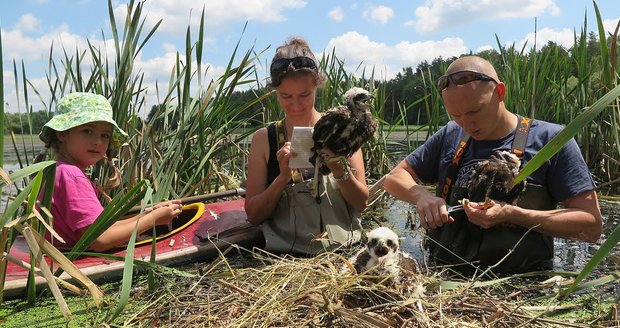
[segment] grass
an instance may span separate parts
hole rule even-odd
[[[117,22],[109,0],[111,31],[102,31],[103,38],[112,41],[106,48],[115,49],[112,58],[90,44],[87,49],[62,49],[64,56],[60,61],[50,56],[47,80],[51,99],[41,99],[41,92],[28,83],[26,76],[14,66],[15,85],[22,85],[25,108],[30,108],[28,91],[38,96],[42,107],[49,111],[61,96],[72,91],[85,91],[103,94],[113,102],[114,117],[131,136],[112,157],[122,172],[121,183],[123,187],[111,192],[117,203],[127,204],[127,190],[138,187],[143,203],[211,192],[236,186],[245,179],[248,149],[243,142],[254,130],[247,128],[241,114],[258,104],[262,106],[263,124],[282,117],[282,111],[272,95],[261,93],[244,105],[232,102],[232,95],[237,87],[256,86],[256,90],[263,90],[256,68],[267,49],[232,49],[230,60],[222,76],[212,81],[204,80],[209,67],[203,67],[204,12],[198,32],[187,29],[185,49],[178,54],[168,82],[148,92],[158,94],[159,103],[152,117],[144,121],[137,113],[144,111],[146,97],[142,73],[134,69],[133,61],[162,22],[146,30],[142,3],[130,0],[124,23]],[[342,288],[344,284],[379,301],[389,296],[390,303],[375,302],[365,309],[391,310],[379,320],[398,320],[394,314],[407,314],[426,323],[463,323],[461,317],[480,323],[507,310],[520,315],[506,317],[507,325],[518,324],[534,317],[515,310],[513,301],[491,296],[492,290],[465,290],[458,294],[433,290],[433,297],[417,302],[399,298],[404,296],[379,285],[368,285],[364,279],[337,275],[329,276],[317,271],[317,263],[329,268],[335,264],[319,259],[299,259],[297,267],[289,260],[265,260],[276,267],[238,268],[217,267],[226,275],[206,275],[198,281],[185,281],[178,277],[159,276],[161,289],[133,292],[121,320],[138,323],[140,313],[155,310],[147,319],[174,322],[185,319],[176,312],[183,309],[204,311],[198,315],[215,315],[215,307],[203,305],[222,300],[222,295],[232,295],[239,311],[235,318],[257,313],[243,309],[253,300],[260,299],[268,307],[270,291],[284,290],[294,284],[301,302],[286,303],[290,310],[282,320],[281,325],[294,324],[285,320],[305,313],[322,323],[333,319],[336,312],[343,321],[349,316],[370,319],[353,308],[342,307],[343,301],[353,293]],[[499,44],[500,52],[495,54],[504,65],[497,69],[510,88],[507,106],[523,115],[568,123],[611,90],[617,81],[617,34],[608,48],[606,34],[599,32],[600,55],[590,58],[584,44],[587,39],[585,26],[569,56],[556,46],[527,52]],[[417,131],[428,137],[447,121],[437,88],[432,83],[423,85],[425,96],[415,102],[423,104],[430,122],[423,126],[410,126],[404,114],[413,104],[398,104],[403,118],[395,125],[383,124],[375,141],[365,146],[364,153],[370,179],[386,174],[392,167],[390,138],[407,139]],[[607,159],[619,158],[617,113],[618,99],[611,96],[612,107],[598,107],[597,114],[583,121],[572,131],[584,149],[587,158],[602,165],[596,171],[617,172],[619,163]],[[24,186],[16,189],[17,199],[2,216],[3,222],[19,218],[39,232],[44,230],[32,216],[35,199],[42,182],[54,176],[50,172],[30,166],[35,135],[18,137],[15,145],[5,137],[3,145],[22,155],[25,168],[16,179],[24,179]],[[361,86],[376,93],[374,114],[381,119],[388,90],[374,79],[374,70],[361,69],[361,77],[345,71],[343,61],[328,53],[319,61],[329,80],[317,98],[318,108],[329,108],[339,102],[342,92],[352,86]],[[46,304],[35,309],[15,303],[2,304],[6,325],[25,325],[30,315],[40,322],[63,317],[49,308],[49,298],[41,298],[31,289],[28,301],[32,304]],[[91,301],[86,297],[65,298],[76,319],[68,324],[97,324],[109,320],[110,311],[116,311],[119,285],[109,285],[107,304],[98,311],[86,310],[81,306]],[[110,169],[100,164],[94,168],[92,176],[105,184]],[[591,305],[593,315],[578,320],[585,322],[600,319],[608,308]],[[0,248],[10,248],[14,230],[4,227]],[[124,296],[128,295],[133,276],[128,273],[122,282]],[[102,227],[120,213],[111,211],[102,217]],[[434,80],[430,70],[418,73],[427,81]],[[278,275],[287,286],[263,278]],[[410,139],[400,143],[410,150],[416,146]],[[214,287],[212,293],[192,293],[194,287],[205,292]],[[228,302],[218,309],[233,311]],[[319,298],[309,295],[306,290],[316,290]],[[251,299],[241,291],[230,286],[236,286],[251,294]],[[167,299],[163,308],[154,300]],[[603,24],[595,4],[599,26]],[[435,279],[432,274],[418,279]],[[226,261],[220,260],[216,266],[224,266]],[[308,279],[300,282],[299,273]],[[49,199],[42,204],[49,206]]]
[[[235,255],[189,266],[183,270],[199,275],[193,278],[164,275],[157,276],[158,288],[150,291],[143,287],[147,284],[145,275],[138,277],[124,316],[108,323],[111,326],[130,326],[141,327],[162,326],[177,327],[208,326],[215,327],[254,326],[258,327],[312,325],[341,327],[362,326],[399,326],[403,325],[431,327],[458,326],[510,326],[538,324],[542,326],[557,325],[571,327],[613,326],[613,313],[618,301],[614,286],[578,294],[563,302],[550,298],[536,299],[557,291],[558,283],[544,281],[551,276],[542,275],[534,278],[489,283],[485,286],[453,289],[439,289],[439,279],[468,282],[437,268],[430,271],[422,266],[422,273],[405,272],[403,282],[398,289],[370,275],[352,275],[339,269],[345,267],[343,258],[330,254],[309,258],[278,257],[268,254],[244,250]],[[94,326],[103,323],[119,293],[120,283],[110,283],[102,286],[106,293],[107,306],[96,309],[86,307],[92,300],[83,296],[69,296],[66,301],[74,314],[72,320],[66,323],[56,305],[49,298],[35,307],[29,306],[22,301],[3,304],[0,310],[0,323],[7,327],[37,326],[44,322],[48,326]]]
[[[83,327],[88,323],[92,322],[92,307],[87,304],[91,301],[88,296],[74,296],[66,298],[68,304],[73,313],[73,320],[69,322],[66,321],[57,304],[53,298],[46,298],[41,300],[36,307],[29,306],[26,301],[18,301],[4,302],[0,308],[0,325],[3,327],[13,327],[17,328],[28,327],[39,327],[43,326],[50,327]]]

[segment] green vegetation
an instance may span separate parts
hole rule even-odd
[[[133,61],[158,28],[161,21],[149,30],[144,30],[142,2],[129,1],[127,19],[121,24],[117,23],[109,0],[111,31],[102,31],[103,38],[113,40],[106,48],[116,50],[112,58],[105,57],[105,52],[91,44],[85,49],[64,49],[63,59],[50,58],[47,79],[51,97],[33,105],[28,102],[28,92],[44,94],[29,84],[23,68],[13,67],[27,113],[14,115],[4,114],[3,85],[0,79],[0,129],[36,134],[44,118],[50,117],[56,101],[63,95],[73,91],[87,91],[103,94],[112,101],[115,119],[131,137],[114,154],[114,162],[121,170],[121,188],[111,191],[113,206],[102,215],[92,234],[120,216],[122,210],[142,200],[143,204],[238,187],[245,180],[248,146],[245,140],[256,128],[281,117],[277,101],[261,82],[254,65],[260,62],[267,49],[231,49],[231,57],[224,73],[214,81],[205,80],[207,68],[203,66],[204,13],[196,41],[188,27],[184,52],[179,52],[167,85],[158,85],[159,104],[152,107],[147,118],[143,120],[137,113],[144,112],[145,92],[142,74],[134,69]],[[612,92],[619,81],[618,35],[606,36],[598,14],[598,34],[588,34],[586,21],[580,33],[575,33],[575,45],[568,50],[552,43],[529,50],[503,46],[498,39],[499,51],[485,51],[478,54],[493,62],[508,87],[507,107],[522,115],[566,125],[607,95],[612,99],[597,108],[597,114],[589,116],[572,129],[600,186],[617,188],[620,172],[619,99]],[[417,137],[424,139],[449,121],[434,82],[453,58],[439,58],[430,63],[422,63],[416,69],[406,68],[391,81],[375,81],[373,69],[363,70],[361,76],[355,76],[344,69],[343,61],[328,53],[319,62],[327,77],[327,83],[318,96],[318,108],[329,108],[341,102],[340,96],[351,86],[361,86],[375,93],[376,99],[374,113],[382,122],[376,138],[364,147],[364,153],[370,182],[388,172],[394,159],[399,159],[414,147]],[[3,229],[0,238],[0,251],[8,250],[17,234],[25,230],[41,233],[45,230],[35,215],[49,221],[45,213],[38,213],[34,207],[39,190],[54,176],[49,161],[32,165],[32,156],[25,156],[20,162],[23,169],[10,175],[3,174],[0,187],[15,197],[2,214]],[[573,288],[597,285],[590,280],[576,286],[617,243],[620,233],[615,230],[603,249],[579,276]],[[122,301],[111,306],[104,321],[113,321],[128,299],[133,275],[128,269],[122,284]],[[106,184],[111,168],[101,165],[94,168],[92,176]],[[35,145],[22,142],[13,146],[17,154],[26,154]],[[36,290],[30,289],[28,300],[30,304],[37,303]],[[42,204],[49,206],[50,189],[48,184]],[[63,304],[62,296],[55,295],[57,304]],[[7,224],[19,221],[18,230]],[[610,273],[606,281],[618,280]],[[134,261],[128,258],[126,265],[130,268]],[[87,300],[98,299],[94,292]],[[0,272],[4,272],[4,263],[0,262]],[[2,54],[0,34],[0,64]]]
[[[7,134],[12,132],[16,134],[36,134],[40,131],[43,126],[49,119],[48,113],[44,111],[37,111],[30,113],[4,113],[4,132]]]

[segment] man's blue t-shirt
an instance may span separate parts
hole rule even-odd
[[[519,272],[550,268],[553,255],[553,238],[521,227],[504,225],[483,229],[468,221],[463,212],[456,214],[454,222],[428,231],[429,239],[428,246],[432,256],[440,261],[453,264],[466,263],[477,263],[483,266],[494,265],[502,259],[501,265],[494,266],[494,272]],[[564,201],[581,193],[595,189],[595,185],[575,140],[571,139],[559,152],[546,162],[527,179],[528,186],[524,194],[530,194],[517,204],[525,208],[547,209],[555,207],[558,202]],[[464,131],[452,120],[405,159],[422,183],[436,183],[441,188],[445,181],[447,169],[454,156]],[[471,171],[479,161],[488,159],[497,150],[511,151],[515,137],[514,132],[498,140],[488,141],[478,141],[470,138],[453,185],[451,198],[447,201],[453,206],[457,200],[467,196],[467,188]],[[523,164],[530,160],[537,152],[562,130],[562,126],[532,119],[522,159]],[[511,255],[505,258],[509,251]]]
[[[526,179],[528,183],[546,186],[555,201],[560,202],[584,192],[595,189],[595,185],[575,140],[571,139],[560,151]],[[441,186],[444,182],[447,168],[454,156],[463,131],[453,120],[432,136],[421,146],[407,156],[406,160],[422,183],[436,183]],[[514,132],[501,139],[490,141],[479,141],[471,139],[462,159],[461,165],[454,186],[466,188],[471,170],[479,161],[488,159],[495,150],[511,150],[515,134]],[[532,119],[523,157],[521,159],[523,165],[527,162],[563,128],[559,125]]]

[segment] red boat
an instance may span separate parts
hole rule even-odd
[[[245,247],[260,246],[263,241],[262,233],[259,227],[253,226],[246,221],[247,217],[244,208],[244,199],[231,200],[212,203],[188,203],[193,199],[206,199],[197,197],[183,199],[183,213],[174,221],[172,227],[157,227],[156,250],[156,262],[163,265],[177,265],[194,261],[203,261],[218,256],[218,250],[224,251],[230,244],[235,244]],[[93,281],[119,279],[122,275],[124,262],[99,257],[82,256],[72,262]],[[4,299],[10,299],[22,296],[25,291],[29,270],[8,260],[3,295]],[[16,239],[11,248],[9,254],[12,258],[29,263],[30,259],[29,248],[24,238],[21,236]],[[150,261],[152,242],[151,236],[142,236],[147,239],[136,242],[135,251],[135,258],[145,261]],[[238,191],[228,191],[209,195],[209,200],[239,193]],[[38,275],[35,279],[37,286],[46,285],[46,281]],[[124,258],[126,249],[120,249],[111,253]],[[71,278],[68,274],[64,273],[59,277],[66,280]]]

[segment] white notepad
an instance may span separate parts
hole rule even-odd
[[[291,151],[297,155],[291,158],[289,162],[289,168],[313,168],[313,165],[309,161],[309,159],[312,155],[311,149],[314,143],[312,137],[313,132],[313,128],[309,127],[294,127],[291,142]]]

